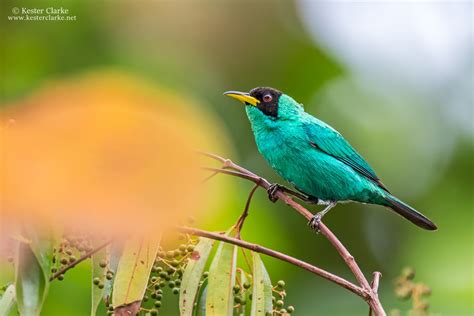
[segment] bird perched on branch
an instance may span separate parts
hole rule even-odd
[[[385,206],[422,228],[429,230],[436,230],[437,226],[425,216],[391,194],[362,156],[344,139],[342,135],[329,125],[305,112],[303,107],[291,97],[275,89],[266,87],[260,87],[252,90],[248,93],[236,91],[230,91],[223,93],[244,103],[247,115],[250,121],[258,149],[270,165],[281,176],[292,184],[299,192],[287,188],[278,184],[272,184],[268,191],[270,200],[276,201],[275,193],[279,190],[284,191],[308,202],[326,205],[323,211],[316,214],[308,223],[313,229],[318,230],[319,223],[322,217],[339,202],[352,201]]]

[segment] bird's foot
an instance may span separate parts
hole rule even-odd
[[[324,215],[338,203],[335,201],[331,201],[326,207],[326,208],[319,212],[314,215],[313,216],[308,223],[308,226],[317,233],[321,232],[320,231],[320,227],[321,221]]]
[[[320,231],[320,225],[322,217],[323,216],[319,213],[313,215],[313,217],[309,220],[308,225],[310,228],[318,234]]]
[[[267,190],[268,194],[268,197],[270,201],[275,202],[278,200],[278,197],[276,196],[277,192],[281,190],[282,186],[277,183],[272,183]]]

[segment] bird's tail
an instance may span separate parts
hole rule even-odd
[[[430,220],[422,214],[400,200],[392,195],[387,195],[385,198],[385,205],[403,217],[420,227],[427,230],[436,230],[437,226]]]

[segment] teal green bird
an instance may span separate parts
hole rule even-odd
[[[327,205],[324,210],[316,214],[308,224],[317,231],[322,216],[338,203],[352,201],[385,206],[422,228],[429,230],[436,230],[437,226],[425,216],[391,194],[370,166],[358,152],[346,141],[342,135],[329,125],[305,112],[303,106],[287,95],[273,88],[261,87],[252,90],[248,93],[235,91],[229,91],[224,94],[244,103],[247,115],[251,125],[257,146],[259,151],[274,170],[282,177],[293,185],[299,192],[294,191],[276,184],[269,189],[269,198],[275,202],[275,190],[282,190],[292,194],[306,201]]]

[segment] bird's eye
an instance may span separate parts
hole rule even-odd
[[[263,100],[264,102],[268,102],[272,101],[272,96],[270,94],[266,94],[265,96],[264,94]]]

